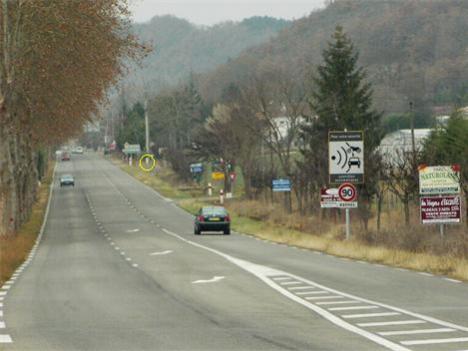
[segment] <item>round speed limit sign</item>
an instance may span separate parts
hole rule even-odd
[[[353,184],[349,183],[342,183],[338,189],[338,195],[341,201],[350,202],[356,200],[357,195],[357,191],[355,186]]]

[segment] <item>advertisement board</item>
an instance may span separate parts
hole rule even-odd
[[[460,194],[460,169],[459,165],[445,166],[427,166],[423,165],[419,167],[419,180],[420,194],[423,195]]]
[[[421,220],[422,224],[434,224],[455,223],[459,223],[461,220],[461,198],[457,195],[453,196],[447,195],[449,196],[442,196],[420,197],[421,204],[420,208]]]
[[[225,178],[225,174],[222,172],[212,172],[212,180],[218,181],[226,179]]]

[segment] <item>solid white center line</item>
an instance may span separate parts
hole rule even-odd
[[[355,314],[343,315],[340,317],[348,319],[363,318],[369,318],[376,317],[391,316],[400,315],[400,313],[398,312],[384,312],[380,313],[373,313],[359,314]]]
[[[159,252],[155,252],[148,254],[151,256],[166,255],[171,253],[174,251],[170,250],[166,250],[164,251]]]
[[[414,330],[394,331],[382,332],[378,332],[379,335],[385,336],[402,335],[421,334],[425,334],[429,333],[430,334],[434,333],[453,332],[457,330],[450,328],[438,328],[436,329],[426,329]]]
[[[414,340],[402,341],[401,344],[409,346],[412,345],[425,345],[432,344],[451,343],[464,342],[468,341],[468,337],[461,337],[463,338],[458,338],[438,339],[434,339]]]
[[[423,324],[428,322],[421,320],[403,320],[401,321],[379,322],[359,323],[356,325],[364,327],[375,326],[379,326],[396,325],[400,325],[419,324]]]
[[[381,307],[377,306],[371,306],[367,305],[365,306],[358,306],[342,307],[338,307],[328,308],[329,311],[333,311],[358,310],[362,310],[377,309]]]

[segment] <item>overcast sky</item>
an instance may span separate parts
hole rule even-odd
[[[150,20],[153,16],[170,14],[182,18],[184,18],[195,24],[208,25],[230,20],[234,21],[238,21],[248,17],[257,16],[268,16],[287,19],[296,19],[307,15],[312,11],[323,6],[324,0],[239,0],[235,1],[231,0],[172,0],[168,1],[154,0],[131,0],[134,21],[139,22],[144,22]]]

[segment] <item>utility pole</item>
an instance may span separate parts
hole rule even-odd
[[[144,105],[145,115],[145,152],[149,153],[150,149],[149,144],[149,129],[148,110],[148,102],[146,98],[145,101]]]
[[[414,125],[414,119],[413,106],[413,102],[411,101],[409,102],[410,114],[410,121],[411,135],[412,149],[412,153],[414,159],[416,149],[415,144]]]

